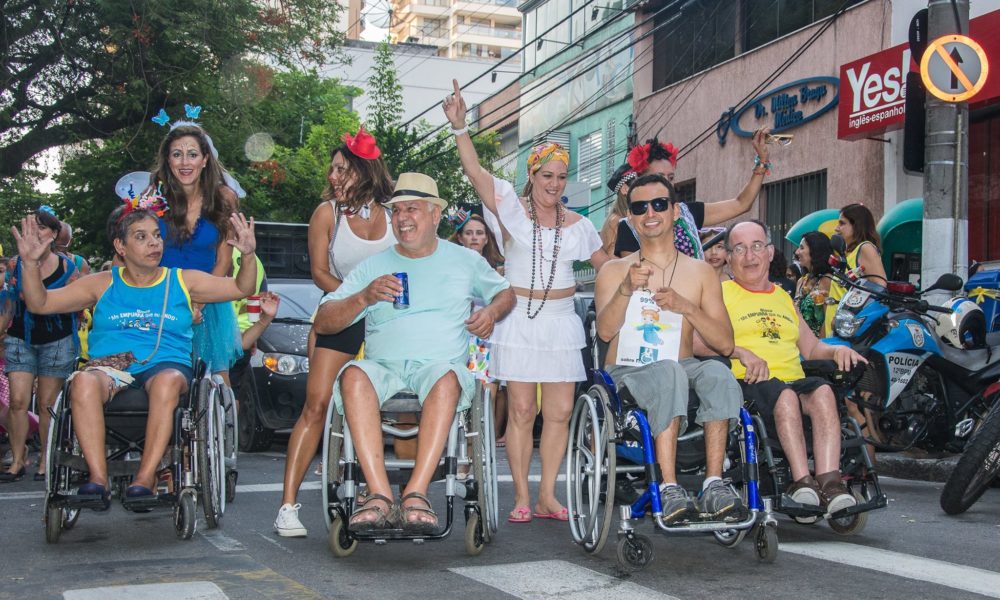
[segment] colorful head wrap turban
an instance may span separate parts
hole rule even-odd
[[[528,156],[527,163],[529,173],[535,173],[544,165],[553,160],[558,160],[569,166],[570,157],[568,151],[560,145],[556,143],[548,143],[533,147]]]

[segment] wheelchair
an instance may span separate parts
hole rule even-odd
[[[181,539],[191,539],[196,529],[198,503],[202,505],[206,526],[211,529],[220,526],[228,502],[232,502],[238,473],[235,467],[235,403],[230,392],[218,377],[208,377],[203,362],[195,363],[195,375],[174,413],[173,430],[166,454],[172,478],[169,487],[158,483],[156,496],[128,500],[124,492],[137,473],[143,448],[149,400],[144,389],[131,387],[119,391],[104,407],[109,486],[112,496],[120,498],[125,509],[134,512],[148,512],[156,508],[169,507],[173,509],[175,534]],[[96,495],[77,495],[76,488],[88,479],[88,469],[73,429],[73,413],[68,397],[69,385],[67,381],[51,409],[52,420],[47,441],[46,493],[44,503],[44,519],[47,543],[57,543],[62,532],[74,528],[82,508],[102,509],[102,499]]]
[[[398,541],[410,541],[416,544],[444,539],[450,535],[454,522],[454,502],[457,494],[464,498],[465,530],[465,549],[469,555],[478,555],[497,533],[499,509],[497,485],[495,434],[491,401],[488,389],[477,382],[471,409],[456,414],[448,433],[444,454],[432,479],[445,482],[446,508],[444,526],[432,534],[412,534],[399,529],[384,529],[366,532],[354,532],[348,527],[363,476],[356,458],[349,428],[332,401],[327,411],[322,451],[323,460],[322,485],[324,516],[328,529],[328,544],[335,557],[349,557],[361,542],[373,542],[377,545]],[[417,396],[411,393],[400,393],[387,400],[381,408],[382,413],[419,413],[421,409]],[[390,483],[401,489],[407,484],[415,460],[386,458],[385,463]],[[420,428],[403,429],[383,417],[382,430],[384,435],[405,439],[416,438]],[[465,481],[457,480],[459,466],[471,467]]]
[[[770,425],[759,414],[752,417],[759,433],[761,452],[768,476],[762,478],[760,489],[762,494],[772,499],[774,510],[790,517],[799,524],[812,524],[824,519],[835,533],[847,536],[861,533],[866,528],[869,511],[887,507],[887,498],[880,486],[877,473],[858,422],[847,413],[845,400],[853,391],[864,370],[863,364],[850,373],[839,371],[834,361],[824,360],[802,360],[803,371],[808,376],[820,377],[828,381],[836,396],[841,418],[841,454],[840,469],[849,492],[855,497],[857,504],[833,514],[826,514],[823,508],[795,503],[784,491],[792,484],[790,471],[776,436],[772,438],[767,433]],[[804,421],[807,447],[811,449],[811,431],[808,418],[804,414]]]

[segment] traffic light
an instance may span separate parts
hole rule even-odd
[[[903,169],[909,172],[923,173],[924,169],[925,137],[925,102],[926,92],[920,74],[916,72],[907,73],[906,83],[905,114],[903,144]]]

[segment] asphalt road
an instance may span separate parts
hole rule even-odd
[[[253,599],[260,598],[467,598],[486,599],[729,598],[765,595],[770,598],[1000,598],[1000,490],[992,490],[965,515],[950,518],[937,507],[941,484],[893,479],[883,480],[890,506],[872,514],[865,532],[853,537],[836,536],[826,525],[802,526],[779,517],[780,552],[774,565],[759,564],[749,538],[733,550],[720,547],[710,536],[653,536],[652,525],[643,528],[653,539],[656,556],[645,570],[629,574],[618,569],[613,537],[599,556],[589,556],[573,544],[566,524],[546,520],[516,525],[503,522],[494,542],[475,558],[464,552],[461,517],[450,539],[418,546],[408,543],[360,546],[351,558],[335,559],[328,549],[320,504],[319,477],[310,473],[300,499],[302,520],[311,534],[305,539],[278,538],[270,529],[279,503],[284,450],[276,444],[269,453],[240,455],[240,486],[236,502],[228,509],[221,529],[208,531],[202,522],[191,542],[176,539],[169,510],[140,515],[128,513],[116,504],[109,513],[86,512],[56,545],[46,544],[41,520],[42,484],[28,481],[0,486],[0,599],[15,598],[83,600],[89,598]],[[512,489],[501,452],[501,507],[510,510]],[[432,499],[440,502],[441,492],[432,488]]]

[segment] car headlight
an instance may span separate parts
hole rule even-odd
[[[835,315],[833,321],[833,330],[838,337],[845,338],[850,338],[855,335],[865,321],[866,317],[856,317],[845,311],[838,311]]]
[[[309,367],[309,362],[307,357],[278,353],[265,353],[262,362],[264,367],[272,372],[283,375],[296,375],[302,373],[308,373]]]

